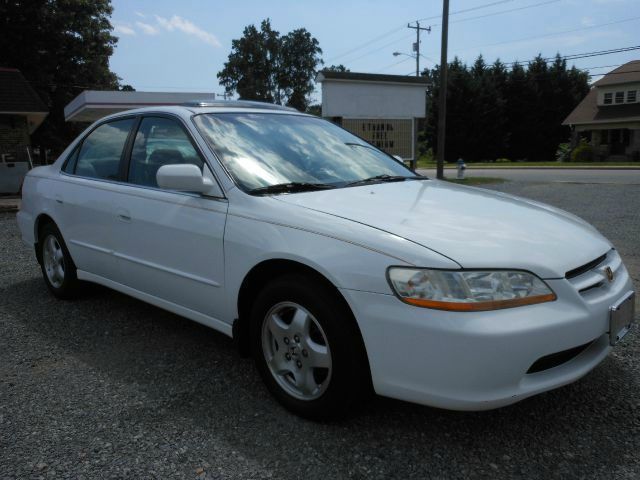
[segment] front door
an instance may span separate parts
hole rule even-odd
[[[627,129],[616,129],[610,131],[611,155],[621,155],[625,154],[630,142],[630,131]]]
[[[224,270],[223,239],[227,210],[227,200],[222,198],[211,198],[196,194],[163,190],[156,184],[156,172],[164,164],[194,163],[201,169],[208,168],[187,133],[177,119],[163,117],[143,117],[134,138],[127,175],[128,183],[118,185],[114,201],[115,227],[115,253],[120,265],[120,283],[150,296],[213,319],[220,319],[224,310]]]

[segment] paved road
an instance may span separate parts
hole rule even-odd
[[[640,185],[640,169],[632,170],[597,170],[575,169],[470,169],[466,171],[466,176],[491,177],[497,177],[504,178],[511,181],[526,182],[538,182],[549,183],[562,182],[592,184],[627,184]],[[436,174],[435,169],[419,170],[424,175],[435,178]],[[455,178],[456,170],[445,169],[445,176]]]
[[[106,289],[94,288],[77,302],[58,302],[47,293],[30,249],[20,244],[14,214],[0,214],[0,478],[268,478],[291,479],[486,478],[629,479],[640,478],[640,336],[636,328],[603,364],[579,382],[499,410],[477,413],[448,412],[381,398],[373,399],[353,419],[320,425],[291,416],[269,397],[250,361],[238,358],[228,338],[194,323]],[[561,206],[591,221],[615,242],[636,283],[640,287],[640,215],[640,187],[628,185],[602,186],[510,182],[494,187]]]

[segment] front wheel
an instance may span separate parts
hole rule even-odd
[[[343,300],[328,286],[306,275],[292,274],[274,280],[261,291],[254,304],[251,329],[254,360],[263,379],[271,393],[288,409],[307,418],[322,419],[341,416],[358,403],[368,391],[369,373],[363,342],[352,315]]]

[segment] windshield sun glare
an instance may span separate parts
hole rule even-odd
[[[213,113],[194,116],[195,124],[238,184],[247,191],[288,183],[322,184],[337,186],[343,186],[374,177],[414,177],[414,173],[390,156],[330,122],[317,118],[303,115],[266,113]]]

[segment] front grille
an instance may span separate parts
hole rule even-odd
[[[611,283],[607,277],[606,269],[610,268],[613,273],[614,281],[623,271],[622,261],[616,250],[612,249],[607,253],[597,258],[586,264],[571,270],[566,273],[566,278],[581,295],[597,295],[596,292],[606,287]]]
[[[571,279],[583,274],[591,270],[599,265],[604,262],[607,256],[606,254],[605,254],[586,264],[569,271],[565,275],[566,279]]]
[[[533,363],[527,372],[529,374],[540,372],[559,366],[571,360],[576,357],[590,346],[594,341],[569,349],[551,354],[540,358]]]

